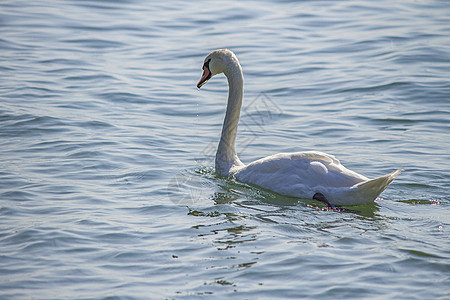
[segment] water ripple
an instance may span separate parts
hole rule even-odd
[[[448,10],[443,1],[338,1],[188,2],[102,1],[98,0],[25,2],[21,0],[2,3],[0,23],[0,249],[0,298],[78,299],[83,298],[335,298],[444,298],[448,295],[449,203],[449,80]],[[373,205],[332,210],[312,200],[284,197],[232,179],[219,178],[214,172],[214,155],[222,126],[227,96],[227,80],[218,75],[199,91],[195,86],[200,76],[203,57],[213,49],[227,47],[237,53],[245,75],[245,94],[237,140],[239,154],[244,163],[277,152],[319,150],[335,154],[346,166],[373,178],[399,167],[406,169]]]

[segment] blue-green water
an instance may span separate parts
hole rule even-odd
[[[450,173],[450,4],[446,1],[170,1],[155,3],[137,0],[100,1],[76,0],[68,1],[1,1],[0,8],[0,299],[95,299],[111,297],[196,299],[233,297],[238,299],[287,298],[365,298],[448,299],[450,295]],[[373,178],[404,166],[404,171],[373,205],[355,207],[343,212],[329,211],[312,200],[288,198],[213,175],[213,159],[224,115],[227,90],[225,77],[217,76],[199,91],[195,86],[200,77],[203,58],[212,50],[225,47],[235,51],[243,67],[245,80],[244,102],[236,147],[243,163],[278,152],[317,150],[336,155],[346,167]]]

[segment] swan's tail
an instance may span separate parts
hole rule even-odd
[[[368,202],[373,202],[387,187],[402,171],[404,169],[402,168],[393,172],[375,179],[369,180],[358,185],[357,188],[359,194],[363,198]]]

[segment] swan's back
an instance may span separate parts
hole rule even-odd
[[[281,194],[293,196],[297,197],[310,198],[318,191],[324,187],[333,188],[347,188],[365,181],[369,179],[346,168],[333,156],[325,153],[313,151],[307,152],[281,153],[257,160],[239,170],[235,175],[237,179],[243,182],[254,184]]]

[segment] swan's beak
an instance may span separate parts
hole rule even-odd
[[[203,74],[200,80],[197,85],[198,88],[201,88],[211,77],[211,73],[208,67],[207,66],[203,66]]]

